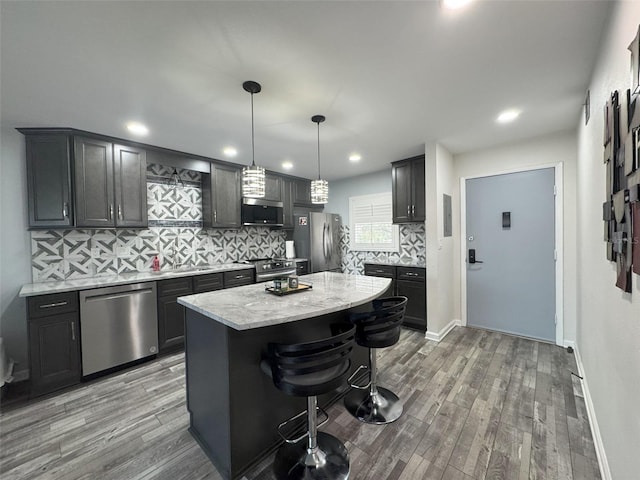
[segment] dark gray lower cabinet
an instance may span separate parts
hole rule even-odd
[[[403,325],[408,327],[417,329],[422,331],[426,331],[426,268],[396,266],[396,295],[406,296],[408,299]]]
[[[164,280],[157,282],[158,302],[158,330],[159,350],[161,354],[175,351],[184,348],[185,307],[177,303],[177,297],[193,294],[201,293],[254,283],[254,269],[207,274],[190,277],[184,277]]]
[[[81,375],[79,329],[79,320],[77,292],[37,296],[28,298],[28,316],[31,396],[36,396],[48,393],[80,382]]]
[[[296,274],[299,275],[305,275],[309,273],[309,262],[306,260],[300,260],[296,261]]]
[[[255,269],[245,269],[243,270],[238,270],[234,271],[224,272],[224,288],[228,288],[233,287],[251,284],[255,282]]]
[[[407,267],[391,265],[365,264],[365,275],[383,277],[392,279],[392,286],[384,295],[395,295],[404,296],[408,299],[403,326],[426,332],[427,325],[426,318],[426,269],[417,267]]]
[[[391,278],[391,285],[383,295],[384,297],[391,296],[395,295],[395,274],[396,267],[391,265],[364,264],[365,275],[387,278]]]
[[[159,351],[161,354],[173,351],[181,348],[184,344],[184,333],[185,311],[184,306],[177,304],[177,298],[181,296],[193,294],[193,286],[192,277],[181,277],[183,278],[170,279],[157,282],[158,306],[157,310],[158,314],[158,339]]]

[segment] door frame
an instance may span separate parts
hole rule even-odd
[[[467,326],[467,269],[466,198],[466,180],[508,174],[553,168],[555,172],[555,280],[555,318],[556,324],[555,341],[556,345],[564,346],[564,317],[563,313],[564,297],[563,280],[564,276],[563,221],[564,217],[563,210],[563,164],[559,163],[545,164],[528,167],[521,167],[465,177],[460,177],[460,211],[461,215],[460,234],[460,243],[461,321],[463,326]]]

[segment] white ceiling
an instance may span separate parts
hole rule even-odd
[[[309,117],[323,113],[328,119],[320,127],[322,177],[332,180],[384,169],[392,161],[423,153],[425,141],[437,140],[455,154],[576,127],[601,36],[611,8],[612,1],[477,1],[468,8],[456,12],[442,10],[438,1],[351,1],[59,2],[1,1],[0,116],[3,127],[72,127],[221,159],[223,146],[232,145],[238,149],[237,163],[251,162],[250,95],[241,88],[246,79],[262,83],[262,92],[254,96],[256,163],[280,172],[283,159],[294,162],[293,175],[316,177],[316,126]],[[523,110],[520,118],[509,126],[495,123],[496,114],[510,106]],[[123,128],[128,120],[142,121],[151,132],[140,140]],[[346,160],[351,152],[361,153],[362,159],[357,165]]]

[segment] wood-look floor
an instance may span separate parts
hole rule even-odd
[[[398,345],[380,351],[381,384],[395,391],[405,402],[405,413],[397,422],[384,426],[365,425],[350,417],[339,402],[328,410],[332,420],[322,429],[339,437],[347,445],[351,458],[351,479],[410,479],[464,480],[473,479],[600,479],[599,471],[580,383],[571,372],[577,372],[574,356],[555,346],[492,332],[458,327],[439,344],[427,341],[417,332],[404,331]],[[187,431],[188,417],[185,405],[184,355],[176,354],[56,395],[6,409],[0,416],[0,477],[4,480],[20,479],[165,480],[221,478]],[[270,457],[245,475],[244,479],[272,480]]]

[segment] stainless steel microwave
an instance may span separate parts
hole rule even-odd
[[[242,200],[242,207],[241,212],[243,225],[283,226],[283,202],[271,201],[258,198],[252,198],[244,197]]]

